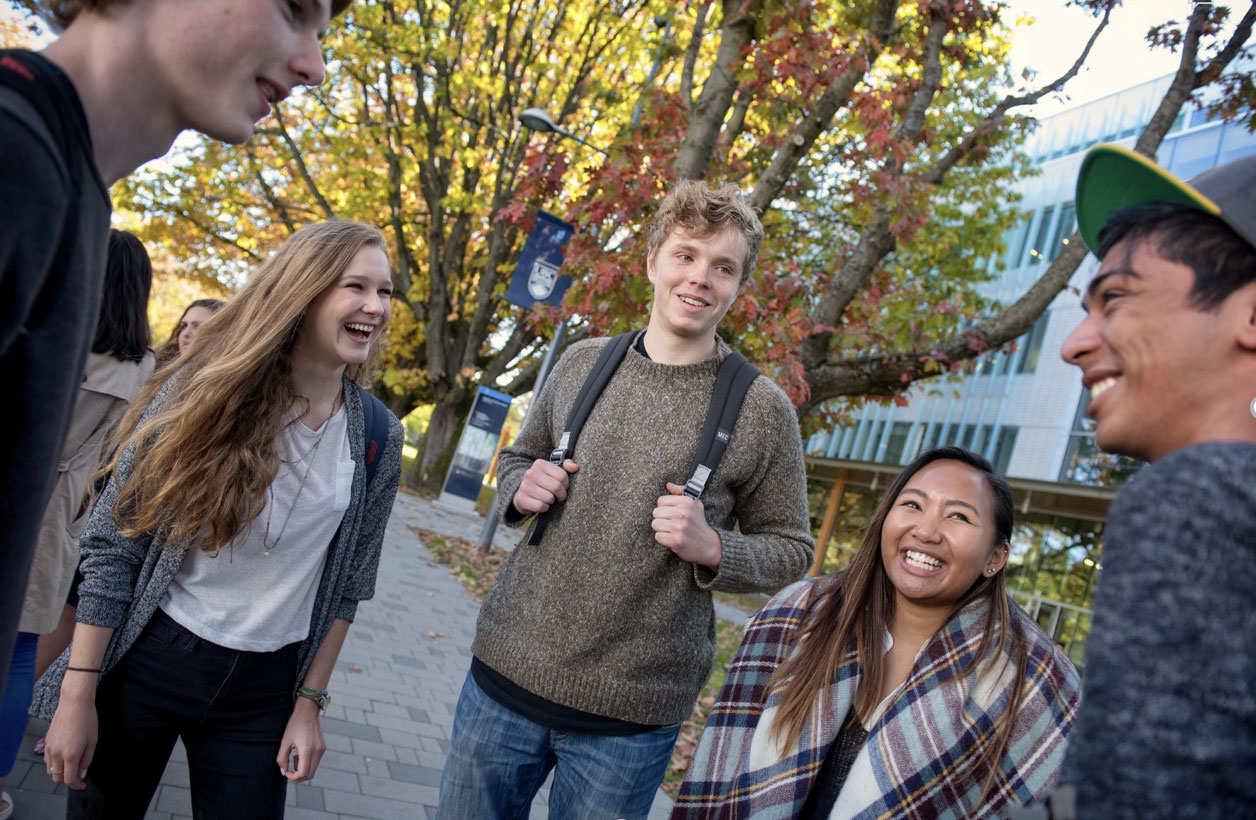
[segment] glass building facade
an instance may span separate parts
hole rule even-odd
[[[855,549],[882,489],[900,466],[934,445],[955,444],[983,453],[1017,487],[1018,505],[1008,580],[1015,597],[1080,665],[1090,622],[1091,597],[1101,565],[1102,523],[1111,494],[1142,465],[1130,459],[1102,453],[1094,444],[1093,425],[1083,412],[1090,399],[1075,368],[1059,359],[1062,341],[1083,317],[1077,295],[1093,275],[1098,262],[1091,256],[1082,264],[1070,284],[1011,350],[994,351],[973,362],[962,378],[913,386],[905,406],[871,405],[856,411],[848,425],[814,434],[806,441],[817,530],[821,534],[829,502],[838,499],[825,571],[842,566]],[[989,260],[989,295],[1007,305],[1027,291],[1077,230],[1073,188],[1084,152],[1101,141],[1131,146],[1163,97],[1172,78],[1166,76],[1043,119],[1025,145],[1041,173],[1020,182],[1022,220],[1006,234],[1003,257]],[[1185,180],[1209,168],[1256,153],[1256,136],[1241,123],[1220,123],[1189,101],[1158,150],[1157,162]]]

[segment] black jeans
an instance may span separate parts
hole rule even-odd
[[[187,752],[193,813],[196,820],[279,820],[284,814],[287,781],[281,774],[275,759],[292,709],[299,644],[294,643],[273,652],[248,652],[229,649],[199,638],[158,610],[147,628],[115,668],[102,678],[97,694],[99,741],[86,778],[86,789],[68,793],[67,820],[143,820],[177,738],[182,738]]]

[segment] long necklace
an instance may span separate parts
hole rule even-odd
[[[270,539],[270,532],[271,520],[274,508],[274,500],[273,483],[268,487],[269,499],[267,518],[263,539],[264,557],[269,557],[271,550],[277,547],[282,539],[305,486],[319,447],[337,409],[337,403],[333,403],[333,409],[331,414],[325,422],[319,435],[308,455],[308,461],[296,495],[282,524],[278,535],[272,543]]]

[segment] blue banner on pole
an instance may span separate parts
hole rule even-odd
[[[512,401],[511,397],[500,392],[481,386],[464,429],[448,472],[442,496],[453,496],[468,502],[473,506],[478,498],[481,486],[488,467],[496,450],[498,441]]]
[[[568,276],[558,274],[563,261],[563,248],[574,232],[573,226],[543,211],[538,211],[536,222],[526,240],[506,295],[507,301],[525,308],[531,308],[537,301],[558,307],[565,292],[573,280]]]

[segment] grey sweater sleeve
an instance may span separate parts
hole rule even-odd
[[[91,625],[116,628],[122,624],[131,602],[141,567],[147,559],[154,534],[148,533],[134,537],[126,537],[118,531],[112,512],[121,488],[127,481],[133,468],[135,446],[133,442],[124,449],[100,496],[95,501],[80,539],[80,571],[84,579],[80,582],[76,621]],[[141,424],[157,413],[164,403],[170,388],[169,381],[158,392],[141,417]]]
[[[1181,449],[1145,469],[1119,494],[1110,512],[1087,652],[1081,716],[1068,750],[1062,782],[1078,786],[1079,817],[1112,820],[1154,817],[1211,818],[1250,816],[1256,797],[1256,595],[1256,446],[1226,441]]]
[[[737,489],[735,505],[737,528],[717,528],[723,551],[718,573],[695,564],[695,580],[700,587],[725,592],[774,592],[801,578],[809,565],[814,546],[810,525],[804,457],[800,432],[793,407],[783,392],[763,376],[759,378],[748,395],[737,425],[746,429],[769,431],[767,447],[751,479]]]
[[[519,527],[531,518],[519,512],[513,505],[513,497],[518,490],[525,472],[538,459],[546,459],[555,446],[560,431],[554,431],[552,419],[555,409],[556,394],[567,381],[575,359],[582,357],[581,349],[588,346],[581,346],[564,354],[557,362],[528,412],[518,436],[513,443],[502,449],[498,459],[497,475],[498,481],[495,506],[504,523],[512,527]],[[593,356],[596,357],[598,348],[594,348]]]

